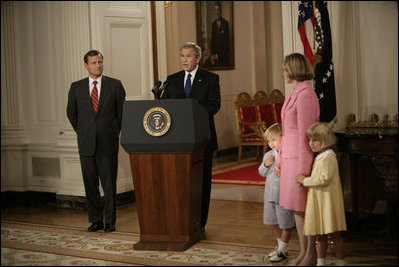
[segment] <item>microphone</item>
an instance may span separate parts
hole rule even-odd
[[[153,90],[151,90],[155,97],[155,99],[159,99],[160,91],[160,89],[159,89],[162,84],[162,82],[161,81],[157,81],[152,89]]]
[[[163,94],[167,88],[169,84],[168,80],[167,82],[166,80],[163,84],[163,85],[160,90],[160,98],[162,98]]]
[[[162,84],[162,82],[161,81],[157,81],[155,84],[155,88],[159,88]]]
[[[166,81],[163,83],[162,90],[164,90],[168,87],[169,83],[170,82]]]

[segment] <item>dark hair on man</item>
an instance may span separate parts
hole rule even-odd
[[[181,47],[180,52],[182,49],[186,49],[193,48],[195,53],[195,56],[198,57],[202,55],[201,47],[195,43],[191,42],[188,42],[186,43]]]
[[[103,60],[103,56],[99,51],[95,50],[91,50],[87,52],[84,56],[84,63],[86,63],[87,65],[88,61],[88,57],[93,56],[100,55]]]
[[[222,13],[222,9],[220,1],[216,1],[214,5],[214,6],[218,6],[220,11],[220,13]]]

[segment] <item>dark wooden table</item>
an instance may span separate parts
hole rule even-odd
[[[351,189],[352,211],[350,221],[351,227],[356,228],[360,221],[368,217],[372,212],[378,199],[387,202],[388,224],[397,219],[398,176],[398,128],[345,128],[334,132],[337,138],[337,148],[338,152],[349,154],[350,166],[350,181]]]

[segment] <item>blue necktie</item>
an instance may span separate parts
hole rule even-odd
[[[191,74],[189,73],[187,77],[186,83],[185,86],[185,92],[186,98],[188,98],[190,94],[191,86]]]

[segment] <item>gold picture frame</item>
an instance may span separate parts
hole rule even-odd
[[[234,1],[196,1],[196,16],[197,38],[197,43],[202,49],[202,57],[199,65],[205,69],[216,70],[224,70],[235,69],[234,38]]]

